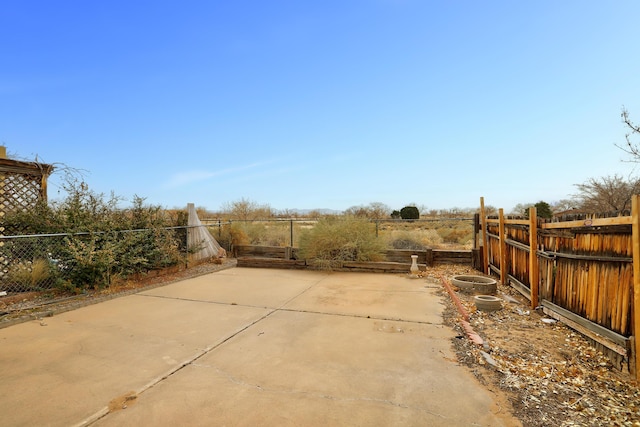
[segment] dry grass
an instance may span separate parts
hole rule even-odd
[[[378,236],[388,248],[403,249],[418,249],[422,248],[445,249],[470,249],[473,245],[473,229],[470,221],[452,220],[437,220],[433,221],[401,221],[378,222]],[[237,245],[287,246],[300,247],[300,238],[305,232],[314,228],[318,222],[314,220],[292,221],[285,220],[281,221],[237,221],[220,229],[211,227],[211,232],[223,247],[230,248],[230,244]],[[369,224],[369,231],[374,237],[376,232],[375,224],[367,220],[356,220]],[[334,221],[355,221],[345,217],[336,217]]]
[[[12,284],[12,290],[30,291],[39,289],[49,281],[51,277],[51,271],[49,261],[42,259],[37,259],[33,261],[24,261],[14,265],[10,269],[8,273],[8,279]]]

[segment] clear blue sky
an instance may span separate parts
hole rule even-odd
[[[213,210],[242,197],[276,209],[345,208],[381,201],[395,210],[412,203],[432,209],[477,207],[482,195],[486,204],[510,210],[515,204],[566,199],[588,178],[635,172],[615,143],[624,143],[625,129],[619,117],[623,106],[640,123],[640,2],[634,0],[606,1],[428,1],[424,0],[222,1],[56,1],[4,0],[0,13],[0,140],[12,155],[88,170],[85,180],[94,191],[131,199],[134,193],[166,208],[183,207],[190,202]],[[51,178],[50,198],[58,198],[60,173]]]

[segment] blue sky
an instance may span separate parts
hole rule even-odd
[[[640,1],[420,1],[416,0],[232,1],[4,1],[0,16],[0,141],[12,155],[86,170],[85,180],[92,190],[129,199],[138,194],[150,203],[173,209],[191,203],[213,210],[243,198],[278,209],[345,208],[381,201],[396,210],[410,203],[437,209],[477,207],[482,195],[486,204],[510,210],[515,204],[566,199],[576,192],[575,185],[592,177],[636,173],[615,144],[624,142],[625,129],[620,120],[622,106],[640,123]],[[50,198],[61,197],[59,172],[50,180]]]

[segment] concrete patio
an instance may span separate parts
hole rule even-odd
[[[411,279],[403,275],[232,268],[63,313],[41,321],[32,321],[0,330],[0,426],[67,426],[78,425],[111,426],[223,426],[363,425],[370,426],[512,426],[520,423],[494,405],[492,397],[455,358],[451,343],[454,332],[442,323],[442,297],[437,294],[440,285],[423,279]]]

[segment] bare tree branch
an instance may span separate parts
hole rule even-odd
[[[627,127],[631,131],[625,134],[625,144],[621,146],[622,145],[614,144],[619,148],[631,156],[632,158],[630,162],[640,163],[640,147],[638,142],[634,142],[632,139],[633,136],[640,136],[640,125],[637,125],[631,121],[628,111],[623,107],[621,114],[622,121]]]

